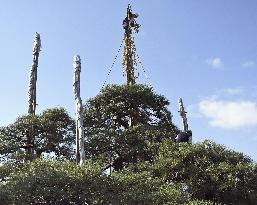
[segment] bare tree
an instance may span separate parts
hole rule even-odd
[[[77,164],[83,165],[85,161],[84,139],[84,135],[83,118],[83,110],[82,101],[80,95],[80,80],[81,64],[81,60],[79,55],[75,55],[77,56],[74,56],[74,73],[73,86],[73,90],[75,98],[76,104],[76,158]]]

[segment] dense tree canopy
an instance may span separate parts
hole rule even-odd
[[[113,85],[103,89],[100,94],[93,98],[88,100],[84,107],[84,119],[86,140],[85,144],[87,163],[81,167],[75,164],[74,159],[75,136],[74,131],[74,121],[63,108],[48,109],[38,115],[19,117],[16,122],[8,126],[0,128],[0,155],[2,159],[0,166],[0,202],[7,205],[12,204],[18,205],[37,204],[59,204],[118,205],[122,204],[127,205],[214,205],[222,204],[231,205],[255,205],[257,200],[257,165],[249,158],[241,153],[230,150],[223,146],[209,141],[194,144],[173,142],[179,130],[171,121],[171,114],[167,108],[169,101],[164,97],[157,94],[149,87],[142,85],[119,86]],[[32,146],[33,153],[28,153],[28,145]],[[106,168],[113,167],[111,174]]]
[[[28,156],[26,154],[26,149],[31,148],[35,151],[28,157],[30,158],[39,157],[43,154],[51,154],[51,156],[60,157],[64,157],[69,159],[73,157],[74,149],[72,145],[74,142],[74,121],[63,108],[56,108],[52,109],[48,109],[42,112],[42,114],[36,115],[28,115],[20,117],[12,124],[8,126],[0,128],[0,155],[2,155],[2,160],[10,159],[21,160]],[[28,148],[28,141],[30,146]]]
[[[12,176],[5,185],[0,185],[0,190],[1,204],[17,204],[21,205],[34,204],[73,204],[108,205],[106,204],[118,205],[122,204],[127,205],[146,205],[155,204],[162,205],[193,204],[211,205],[212,203],[201,201],[190,201],[190,196],[176,185],[162,183],[161,179],[152,177],[148,172],[135,173],[129,172],[118,172],[111,175],[103,174],[99,166],[88,162],[85,166],[80,167],[73,163],[57,161],[36,160],[36,161],[24,164],[14,170]]]
[[[208,141],[193,145],[185,143],[177,144],[169,142],[163,143],[160,147],[159,155],[156,159],[154,164],[151,168],[153,175],[157,177],[161,177],[166,183],[175,183],[184,184],[186,190],[193,198],[217,201],[226,204],[231,204],[235,205],[248,204],[246,205],[256,204],[257,194],[257,185],[256,164],[254,167],[252,160],[240,153],[228,149],[223,146]]]
[[[174,140],[178,130],[171,122],[171,114],[168,110],[167,107],[169,103],[165,97],[158,95],[149,87],[142,85],[125,85],[121,86],[113,85],[114,86],[109,86],[102,90],[101,93],[94,98],[90,99],[85,106],[85,124],[87,140],[86,146],[87,148],[87,154],[89,158],[102,158],[105,162],[112,161],[112,165],[115,170],[120,170],[126,163],[135,162],[139,160],[148,161],[152,160],[154,152],[154,145],[166,139]]]

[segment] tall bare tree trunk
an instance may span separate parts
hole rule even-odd
[[[178,100],[179,105],[179,109],[178,113],[179,112],[182,119],[183,129],[184,133],[185,131],[189,136],[189,142],[192,143],[192,134],[191,130],[189,130],[187,118],[186,114],[188,113],[185,110],[182,98],[179,98],[179,102]]]
[[[39,35],[36,31],[35,36],[33,48],[33,61],[29,75],[29,81],[28,100],[29,105],[28,108],[28,113],[32,118],[35,114],[36,108],[37,105],[36,100],[36,88],[37,76],[37,72],[39,57],[39,53],[41,48],[41,44],[40,33]],[[32,154],[33,153],[34,141],[34,129],[32,124],[32,128],[30,133],[28,133],[27,140],[27,152],[28,154]]]
[[[35,115],[36,105],[36,88],[37,76],[37,72],[39,56],[41,45],[40,35],[36,32],[35,35],[33,50],[33,61],[30,72],[29,77],[29,83],[28,100],[29,106],[28,110],[28,114],[31,115]]]
[[[74,73],[73,86],[73,90],[75,98],[76,104],[76,160],[77,164],[83,165],[85,163],[85,159],[84,140],[85,142],[84,135],[83,116],[83,108],[82,101],[80,95],[80,80],[81,64],[81,60],[79,55],[75,55],[77,56],[74,56]]]

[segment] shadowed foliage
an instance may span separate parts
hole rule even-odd
[[[103,174],[99,166],[89,162],[82,167],[78,166],[74,163],[57,161],[37,160],[19,166],[14,170],[12,175],[4,185],[0,183],[0,190],[1,204],[5,205],[14,204],[24,205],[31,204],[53,204],[60,205],[73,204],[80,205],[84,204],[97,205],[108,205],[106,204],[118,205],[122,204],[127,205],[141,205],[160,204],[158,205],[195,204],[210,205],[214,203],[196,201],[193,203],[190,199],[189,195],[182,190],[180,186],[164,184],[160,179],[152,177],[149,173],[145,172],[140,173],[124,172],[115,173],[111,176],[106,174]]]
[[[256,204],[257,194],[257,184],[256,165],[254,165],[251,159],[242,154],[228,149],[222,146],[206,140],[205,142],[191,145],[186,143],[177,144],[170,142],[166,142],[161,145],[159,154],[151,170],[154,176],[162,178],[166,183],[175,183],[184,184],[186,190],[193,198],[216,201],[226,204],[241,205],[243,204],[252,205]]]
[[[222,204],[229,205],[255,205],[257,200],[257,165],[249,158],[241,153],[230,150],[223,146],[209,141],[194,144],[184,143],[175,143],[174,139],[180,130],[171,122],[171,114],[167,108],[169,103],[165,97],[157,94],[149,87],[142,85],[111,85],[103,89],[100,94],[89,100],[85,105],[84,115],[85,133],[86,139],[85,146],[87,161],[85,165],[81,167],[74,163],[74,121],[63,108],[49,109],[38,115],[32,116],[24,116],[17,119],[15,123],[0,129],[0,155],[4,163],[0,163],[0,200],[2,205],[52,204],[125,205],[214,205]],[[26,151],[28,144],[31,144],[34,151],[32,155],[28,155]],[[111,167],[112,173],[107,169]]]
[[[73,158],[74,149],[72,145],[74,144],[74,121],[63,108],[56,108],[52,109],[48,109],[42,112],[42,114],[36,115],[28,115],[20,117],[12,124],[8,126],[0,128],[0,153],[2,156],[2,160],[11,159],[18,161],[26,159],[30,159],[41,156],[47,154],[52,157],[63,157],[69,159]],[[31,148],[35,151],[29,156],[25,153],[28,148],[28,141],[29,143],[29,148]]]
[[[127,85],[119,86],[114,84],[103,89],[99,95],[89,100],[85,106],[85,113],[84,117],[87,140],[86,145],[87,149],[87,157],[93,159],[100,159],[107,163],[105,164],[112,163],[113,170],[121,170],[127,163],[135,163],[138,161],[144,161],[151,162],[156,151],[153,147],[165,139],[174,140],[178,130],[171,122],[171,114],[167,108],[169,104],[168,100],[164,97],[156,94],[152,89],[144,85]]]

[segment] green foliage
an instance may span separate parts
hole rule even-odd
[[[163,183],[160,179],[152,177],[149,173],[145,172],[140,173],[124,172],[115,173],[111,176],[103,173],[100,167],[89,162],[85,166],[80,167],[73,163],[57,161],[36,160],[25,164],[15,169],[6,183],[0,183],[0,188],[1,204],[17,204],[21,205],[34,204],[86,204],[109,205],[107,204],[118,205],[122,204],[133,205],[168,204],[181,204],[189,202],[189,197],[174,185],[168,185]]]
[[[171,114],[168,110],[167,107],[169,103],[165,97],[158,95],[152,91],[152,89],[143,85],[125,85],[121,86],[113,85],[105,88],[96,97],[89,100],[85,106],[84,116],[87,140],[86,146],[88,158],[95,159],[101,158],[107,165],[109,160],[113,161],[112,167],[113,166],[115,170],[120,170],[126,164],[139,161],[146,161],[151,162],[156,151],[151,148],[155,145],[166,139],[174,140],[178,130],[171,122]]]
[[[89,204],[102,204],[100,203],[93,203],[93,201],[98,199],[101,200],[101,196],[98,189],[97,185],[101,185],[101,170],[91,164],[87,164],[86,166],[82,167],[77,166],[75,163],[71,163],[56,161],[49,161],[37,160],[26,164],[21,168],[16,170],[6,184],[1,187],[8,196],[6,197],[12,200],[8,203],[21,204],[85,204],[86,199]]]
[[[28,157],[25,151],[28,150],[28,143],[35,152],[31,154],[30,158],[39,157],[43,154],[50,154],[57,157],[64,157],[69,159],[73,157],[73,149],[72,145],[74,144],[74,122],[71,118],[63,108],[55,108],[53,109],[48,109],[42,112],[42,114],[33,116],[31,115],[19,117],[14,123],[8,126],[0,128],[0,155],[2,155],[2,159],[9,159],[22,160]]]
[[[188,201],[190,197],[187,193],[183,193],[178,186],[169,184],[164,184],[161,179],[152,177],[148,172],[144,172],[136,173],[125,171],[121,171],[123,172],[117,172],[112,175],[113,181],[114,179],[114,184],[117,189],[116,195],[114,200],[117,200],[115,204],[143,205],[152,204],[181,204]]]
[[[190,145],[186,143],[177,144],[170,142],[164,143],[160,149],[160,152],[152,169],[154,176],[160,177],[165,181],[169,183],[182,183],[185,185],[185,189],[191,194],[193,198],[215,201],[227,204],[255,204],[257,199],[256,178],[256,173],[254,173],[254,166],[251,160],[240,153],[226,149],[225,147],[208,141],[203,143]]]
[[[142,85],[126,85],[120,86],[112,85],[103,89],[100,94],[88,101],[85,106],[84,119],[86,139],[85,145],[87,158],[87,163],[81,167],[74,164],[74,143],[75,139],[74,128],[74,121],[63,108],[48,109],[41,114],[34,116],[23,116],[17,119],[15,123],[5,127],[0,128],[0,197],[0,203],[4,205],[47,204],[56,204],[123,205],[216,205],[221,204],[232,205],[255,205],[257,198],[257,165],[249,158],[240,153],[228,149],[223,146],[207,141],[198,144],[174,143],[174,139],[178,132],[178,128],[171,123],[171,114],[167,108],[169,103],[165,97],[158,95],[149,87]],[[113,167],[111,175],[106,169]],[[37,159],[46,156],[45,160]],[[34,150],[28,155],[29,149]],[[52,156],[55,160],[49,160]],[[34,160],[23,160],[37,158]],[[28,148],[28,144],[33,146]]]
[[[219,205],[221,204],[209,201],[195,200],[193,200],[189,202],[184,205]]]

